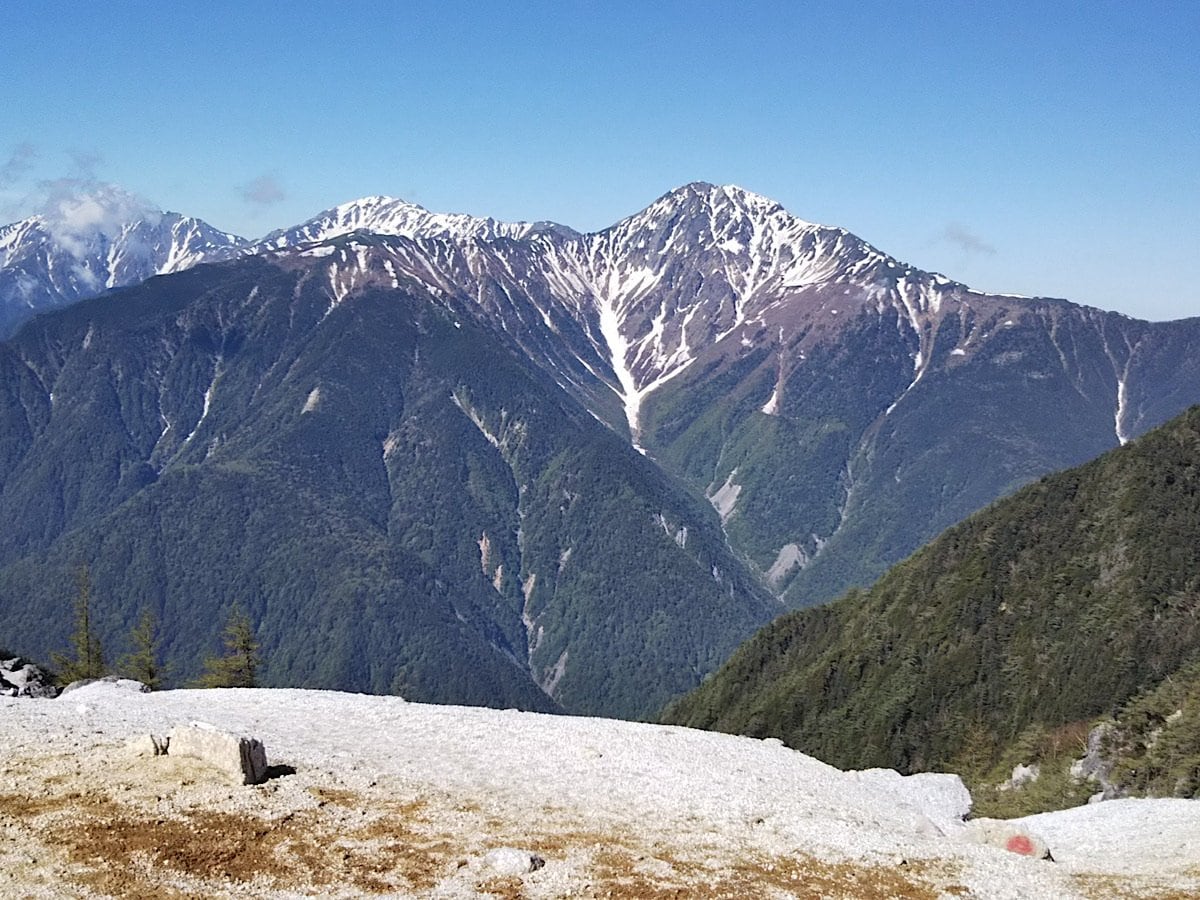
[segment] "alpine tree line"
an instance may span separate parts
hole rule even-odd
[[[80,566],[76,573],[76,595],[74,603],[74,628],[69,638],[67,652],[53,654],[53,664],[57,681],[62,685],[85,679],[96,679],[113,674],[140,681],[152,690],[160,690],[171,677],[173,667],[162,659],[159,623],[153,610],[145,609],[128,636],[129,650],[110,667],[93,624],[91,578],[87,566]],[[228,613],[222,633],[222,653],[206,657],[202,674],[189,686],[207,688],[236,687],[257,687],[261,665],[260,650],[249,615],[240,607],[235,607]]]

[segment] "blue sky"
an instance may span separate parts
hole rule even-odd
[[[388,193],[439,211],[560,221],[585,231],[603,228],[688,180],[734,183],[774,198],[801,218],[848,228],[894,256],[986,290],[1057,296],[1154,320],[1200,314],[1200,292],[1191,271],[1200,245],[1200,1],[744,3],[501,2],[365,3],[28,3],[8,5],[0,41],[0,219],[11,221],[33,212],[50,181],[108,181],[225,230],[254,237],[360,195]]]

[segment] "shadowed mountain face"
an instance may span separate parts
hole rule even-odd
[[[692,183],[601,233],[437,214],[385,197],[349,203],[236,251],[245,258],[151,281],[30,324],[0,354],[4,538],[0,604],[23,609],[30,653],[55,643],[37,636],[42,608],[66,609],[73,558],[99,561],[103,542],[136,532],[142,550],[122,546],[121,602],[179,603],[214,615],[246,594],[277,649],[275,680],[382,690],[398,685],[414,696],[482,702],[557,702],[572,710],[641,715],[696,681],[774,610],[768,591],[794,607],[818,604],[871,580],[946,527],[1029,480],[1098,455],[1200,400],[1200,320],[1153,324],[1060,301],[986,295],[892,259],[844,230],[801,222],[771,200],[734,188]],[[443,655],[434,655],[389,613],[368,603],[385,585],[421,616],[436,616]],[[179,551],[199,537],[165,532],[185,511],[204,509],[220,559]],[[183,655],[202,655],[212,622],[195,627],[173,624]],[[482,675],[442,681],[432,675],[449,658]],[[376,665],[383,640],[416,643]],[[297,626],[323,608],[321,639]],[[264,521],[300,531],[277,539]],[[319,562],[305,581],[299,559]],[[114,635],[132,608],[108,623]]]

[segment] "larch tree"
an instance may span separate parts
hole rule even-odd
[[[223,632],[224,655],[206,658],[204,665],[204,671],[198,681],[199,686],[208,688],[227,687],[258,687],[257,676],[261,664],[259,656],[260,647],[255,637],[252,622],[243,608],[237,607],[230,614]]]
[[[119,660],[117,670],[121,675],[141,682],[152,690],[160,690],[167,675],[166,668],[161,661],[159,628],[157,617],[150,609],[146,609],[130,634],[131,651]]]
[[[54,654],[53,661],[60,683],[67,684],[79,680],[101,678],[107,673],[101,642],[94,632],[91,604],[91,584],[89,568],[83,564],[76,572],[77,595],[74,606],[75,626],[69,639],[70,651],[65,654]]]

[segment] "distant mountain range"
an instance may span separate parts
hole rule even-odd
[[[168,617],[185,657],[240,583],[261,615],[277,681],[379,690],[399,684],[418,696],[500,703],[556,703],[572,710],[640,715],[695,683],[779,606],[817,604],[873,579],[943,529],[1036,476],[1090,459],[1200,401],[1200,319],[1152,324],[1058,300],[987,295],[895,260],[844,230],[800,221],[771,200],[734,187],[691,183],[601,233],[433,213],[399,200],[368,197],[252,243],[213,231],[186,258],[227,260],[100,297],[30,324],[0,349],[1,513],[13,526],[0,544],[0,617],[23,604],[31,610],[9,643],[33,656],[60,636],[46,633],[43,610],[66,609],[71,562],[87,558],[98,574],[120,558],[122,601],[178,604]],[[116,238],[57,242],[52,227],[29,220],[4,229],[3,285],[18,283],[13,259],[35,260],[22,236],[39,237],[47,270],[101,272]],[[441,622],[436,654],[400,624],[414,609]],[[178,522],[185,547],[209,534],[223,556],[192,559],[166,537]],[[341,635],[307,656],[311,615]],[[9,287],[0,296],[13,321],[35,309]],[[241,508],[259,527],[206,532]],[[450,659],[477,674],[440,682],[434,673]],[[111,265],[75,295],[122,283]],[[23,283],[51,277],[28,261]],[[326,603],[330,590],[343,597],[345,617]],[[116,634],[128,609],[109,621]]]
[[[102,187],[74,198],[60,198],[40,214],[0,228],[0,338],[10,336],[24,322],[41,312],[69,305],[111,289],[138,284],[155,275],[181,271],[200,263],[230,258],[247,250],[249,241],[217,230],[201,220],[155,209],[139,199],[114,187]]]

